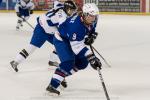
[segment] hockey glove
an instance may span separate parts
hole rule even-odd
[[[18,12],[16,12],[17,16],[20,17],[21,17],[21,14]]]
[[[30,10],[30,14],[33,14],[33,10]]]
[[[95,42],[94,41],[96,38],[98,34],[99,33],[95,32],[90,34],[89,33],[88,37],[85,38],[85,42],[83,42],[87,45],[91,45]]]
[[[97,70],[97,68],[98,66],[100,70],[102,65],[99,59],[93,54],[90,55],[88,55],[87,58],[89,62],[93,69]]]
[[[93,32],[89,34],[89,36],[93,36],[94,39],[96,39],[98,35],[98,33],[97,32]]]

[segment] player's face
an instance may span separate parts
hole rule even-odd
[[[85,18],[87,24],[91,24],[95,21],[97,16],[89,15],[88,14]]]
[[[75,10],[73,9],[68,9],[67,12],[68,16],[71,16],[74,12],[75,14]]]

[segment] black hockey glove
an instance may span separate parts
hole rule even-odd
[[[98,35],[98,33],[97,32],[93,32],[89,34],[89,36],[93,36],[94,39],[96,39]]]
[[[20,17],[21,17],[21,14],[18,12],[16,12],[17,16]]]
[[[102,65],[99,59],[93,54],[90,55],[88,55],[87,58],[93,69],[97,70],[97,68],[98,66],[100,70]]]
[[[91,45],[95,42],[94,41],[97,37],[98,34],[99,33],[95,32],[90,34],[85,38],[85,42],[83,42],[87,45]]]
[[[33,14],[33,10],[30,10],[30,14]]]

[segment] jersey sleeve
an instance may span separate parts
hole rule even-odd
[[[67,16],[63,10],[58,11],[55,15],[55,17],[51,17],[51,20],[53,24],[58,24],[58,26],[64,22],[65,22],[65,21],[67,17]]]
[[[17,0],[15,7],[15,11],[18,12],[19,12],[19,8],[21,5],[20,6],[20,2],[21,1]]]
[[[38,22],[41,26],[42,28],[43,26],[43,30],[44,29],[46,33],[50,34],[54,34],[52,33],[58,30],[57,29],[56,24],[54,24],[52,23],[50,18],[43,14],[43,15],[40,16]]]
[[[67,16],[66,16],[64,12],[63,14],[63,10],[62,12],[60,8],[60,11],[56,12],[52,9],[53,10],[49,10],[46,14],[40,16],[38,21],[41,26],[42,26],[46,33],[50,33],[50,34],[56,31],[57,31],[57,27],[62,23],[65,21]]]
[[[77,28],[81,31],[78,31],[78,33],[81,32],[81,34],[79,34],[76,36],[76,40],[72,41],[70,41],[71,49],[72,47],[73,52],[77,55],[82,52],[83,53],[82,51],[86,50],[88,50],[84,52],[84,56],[86,56],[93,53],[92,52],[90,49],[88,49],[84,42],[85,41],[85,37],[88,33],[93,32],[91,33],[95,33],[96,28],[97,24],[98,19],[97,21],[96,19],[95,24],[94,22],[92,26],[91,24],[91,30],[90,30],[85,27],[83,27],[81,26]],[[84,30],[86,30],[85,32],[84,34]]]
[[[31,3],[30,10],[32,10],[36,7],[35,6],[33,2],[32,0]]]
[[[64,5],[60,2],[57,0],[55,0],[53,4],[53,8],[56,10],[63,7]]]

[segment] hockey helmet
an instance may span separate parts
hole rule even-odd
[[[84,4],[82,9],[83,13],[83,14],[87,15],[88,14],[93,16],[97,16],[99,14],[99,10],[95,3],[88,3]]]
[[[73,12],[71,11],[75,11],[77,8],[75,3],[71,0],[68,0],[64,2],[64,11],[67,13],[65,14],[72,15]]]
[[[92,23],[97,21],[99,13],[99,10],[97,6],[95,5],[97,4],[91,3],[87,3],[83,5],[82,12],[84,23],[87,25],[91,25]]]

